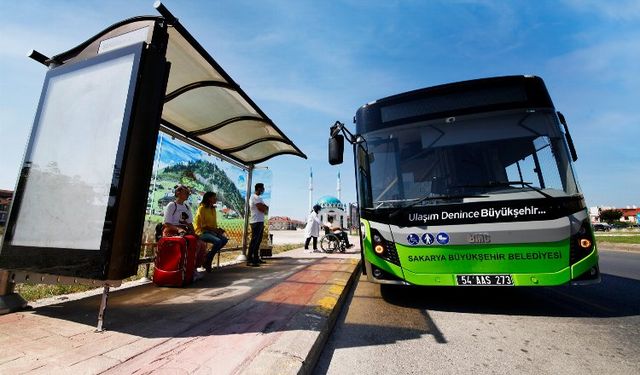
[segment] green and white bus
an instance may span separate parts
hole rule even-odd
[[[355,134],[338,121],[332,127],[329,142],[329,160],[332,165],[341,163],[345,137],[353,144],[360,223],[363,270],[370,281],[387,284],[405,284],[431,286],[546,286],[600,282],[598,255],[586,205],[572,166],[577,157],[564,117],[556,111],[542,79],[534,76],[506,76],[452,83],[399,94],[364,105],[355,113]]]

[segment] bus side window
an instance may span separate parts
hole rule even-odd
[[[553,187],[557,188],[562,186],[555,162],[555,159],[549,138],[545,136],[541,136],[527,141],[527,145],[521,149],[528,154],[521,156],[521,159],[507,167],[507,174],[510,181],[523,181],[531,183],[534,186],[540,188]]]
[[[523,181],[531,183],[536,186],[538,186],[538,179],[535,172],[535,164],[533,156],[535,151],[531,137],[526,139],[521,139],[520,142],[515,143],[511,150],[519,152],[517,156],[511,155],[511,160],[516,161],[505,168],[507,175],[509,181]]]

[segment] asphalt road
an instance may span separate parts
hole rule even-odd
[[[602,282],[596,285],[547,288],[443,288],[391,287],[372,284],[361,278],[345,305],[332,334],[316,366],[314,374],[473,374],[640,374],[640,253],[601,251]]]

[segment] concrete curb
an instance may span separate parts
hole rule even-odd
[[[600,240],[596,240],[597,245],[599,250],[608,250],[623,251],[636,252],[640,252],[640,244],[634,244],[618,243],[608,242]]]
[[[359,273],[359,259],[351,259],[345,269],[334,272],[333,278],[314,295],[312,302],[294,316],[285,329],[273,343],[263,349],[243,370],[242,374],[263,374],[267,373],[290,374],[309,374],[313,369],[327,341],[339,315],[342,307]]]

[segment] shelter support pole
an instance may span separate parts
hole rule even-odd
[[[11,280],[11,272],[8,270],[0,270],[0,315],[2,315],[21,310],[27,307],[27,301],[23,299],[20,295],[14,292],[15,283]]]
[[[109,284],[105,284],[104,287],[102,295],[101,302],[98,315],[98,321],[97,325],[96,332],[103,332],[104,330],[103,328],[104,316],[107,306],[109,290],[110,288]]]
[[[242,254],[238,256],[238,261],[245,261],[247,260],[246,256],[248,247],[248,234],[250,214],[250,199],[252,192],[252,177],[254,166],[250,165],[248,169],[248,173],[246,190],[245,209],[244,225],[242,247]]]

